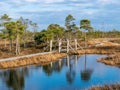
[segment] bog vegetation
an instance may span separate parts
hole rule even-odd
[[[9,51],[9,53],[13,53],[14,54],[19,55],[22,49],[20,48],[38,48],[38,47],[42,49],[47,46],[50,41],[50,40],[54,40],[58,41],[60,39],[65,40],[70,39],[81,39],[86,40],[86,37],[84,37],[86,34],[87,38],[117,38],[120,36],[120,32],[119,31],[114,29],[110,31],[106,32],[102,30],[96,30],[92,27],[91,22],[90,20],[86,19],[84,19],[80,20],[80,24],[78,27],[75,22],[75,18],[71,15],[66,16],[65,21],[64,27],[58,24],[50,24],[47,28],[46,30],[39,30],[38,25],[38,24],[33,22],[28,19],[24,19],[23,17],[18,18],[20,19],[14,20],[15,19],[8,16],[10,15],[5,14],[1,16],[0,17],[0,49],[2,52],[4,48],[5,49]],[[82,33],[85,31],[87,33]]]

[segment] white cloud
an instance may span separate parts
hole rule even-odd
[[[38,0],[26,0],[24,1],[31,2],[38,2]]]
[[[19,18],[21,15],[22,17],[30,19],[41,24],[41,28],[46,26],[42,25],[43,24],[55,23],[57,22],[59,24],[63,24],[64,22],[65,17],[69,14],[72,14],[74,17],[75,15],[76,20],[83,18],[88,18],[94,21],[91,21],[97,23],[105,21],[111,23],[109,22],[113,23],[116,22],[120,23],[119,18],[120,20],[119,14],[120,14],[119,10],[120,8],[119,4],[120,4],[119,0],[1,0],[0,3],[0,15],[6,13],[12,17],[15,18]],[[114,17],[116,18],[111,18]],[[76,21],[78,22],[80,21]],[[112,9],[113,8],[115,9]]]
[[[98,0],[98,3],[105,5],[106,4],[115,4],[119,3],[119,0]]]
[[[64,0],[26,0],[24,1],[31,2],[38,2],[49,3],[53,3],[60,2],[64,2]]]

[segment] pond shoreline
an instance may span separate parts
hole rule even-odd
[[[86,44],[88,44],[88,48],[87,48],[83,50],[81,49],[76,52],[78,53],[69,52],[71,53],[56,53],[58,52],[51,54],[46,54],[43,56],[41,55],[36,55],[31,57],[15,59],[10,61],[4,61],[4,59],[3,57],[3,62],[0,62],[0,67],[1,69],[6,68],[4,69],[9,68],[11,68],[24,66],[34,64],[39,64],[41,65],[52,62],[52,61],[56,61],[58,59],[66,56],[69,55],[78,54],[76,55],[87,54],[104,54],[109,56],[114,55],[115,55],[114,53],[120,54],[120,50],[119,49],[120,45],[116,45],[116,44],[109,41],[109,44],[108,42],[104,42],[100,40],[96,41],[97,42],[101,42],[105,44],[101,46],[100,45],[96,46],[94,45],[94,41],[96,40],[88,40],[90,41]],[[105,58],[101,58],[103,59],[98,59],[98,62],[100,62],[104,63],[108,65],[114,66],[118,66],[118,64],[114,63],[115,60],[109,60]],[[27,54],[30,55],[34,53],[38,54],[37,53],[38,50],[34,49],[28,50],[27,48],[26,51],[30,52],[26,54],[25,53],[25,52],[20,55],[19,57],[24,57],[25,54],[27,57]],[[6,55],[6,56],[5,60],[6,59],[14,57],[10,55],[5,54],[4,53],[4,57]],[[119,65],[120,65],[120,60],[118,60]],[[50,57],[48,58],[46,58],[46,57]],[[45,57],[44,59],[43,57],[44,57]],[[1,58],[2,60],[2,57]]]
[[[56,53],[58,52],[54,53],[39,55],[30,57],[20,58],[15,60],[7,61],[0,62],[0,68],[3,69],[14,68],[24,66],[36,64],[44,65],[54,61],[58,61],[57,60],[68,55],[72,55],[76,53]],[[108,54],[112,53],[105,50],[90,49],[86,49],[85,51],[81,50],[76,51],[78,52],[77,55],[86,54]]]
[[[44,65],[53,61],[55,61],[61,58],[66,56],[68,54],[64,53],[53,53],[49,54],[41,55],[25,58],[23,58],[15,60],[10,61],[0,62],[0,67],[1,69],[5,69],[19,67],[29,65],[37,64]]]
[[[109,55],[109,56],[102,58],[100,58],[96,61],[101,62],[107,65],[113,66],[120,67],[120,57],[117,55]]]
[[[94,86],[89,89],[90,90],[119,90],[120,88],[120,84],[116,84],[106,85],[106,84],[103,86]]]
[[[39,65],[44,65],[39,67],[40,68],[41,68],[40,74],[41,76],[44,74],[41,74],[41,71],[46,70],[48,70],[48,73],[46,73],[47,76],[47,74],[51,72],[51,75],[55,74],[53,73],[56,72],[56,68],[57,70],[61,70],[63,69],[59,69],[66,66],[69,69],[65,72],[68,73],[69,70],[73,70],[74,72],[74,69],[77,70],[75,69],[79,67],[77,67],[73,69],[70,69],[70,65],[69,67],[70,64],[72,62],[71,67],[72,68],[73,68],[72,66],[77,65],[75,66],[83,67],[82,58],[81,60],[79,58],[77,64],[76,65],[75,60],[76,62],[75,57],[73,57],[74,59],[69,60],[72,61],[70,62],[69,63],[69,65],[67,64],[68,62],[66,62],[68,59],[66,59],[66,61],[65,60],[63,64],[62,60],[60,60],[60,58],[65,57],[69,54],[63,53],[54,53],[50,54],[43,55],[32,57],[28,59],[29,58],[26,58],[22,60],[14,60],[14,62],[5,63],[5,64],[13,66],[11,65],[14,65],[14,67],[5,68],[3,69],[12,70],[18,70],[22,68],[15,68],[17,67],[21,67],[29,68],[31,67],[32,64],[33,66],[34,64],[36,68],[38,64]],[[113,83],[110,87],[108,83],[108,86],[106,82],[105,86],[97,86],[96,85],[92,87],[91,85],[90,88],[85,89],[88,90],[100,90],[98,89],[107,90],[103,88],[106,87],[104,88],[120,87],[117,83],[113,85]],[[101,56],[97,55],[102,53],[97,53],[96,56],[94,60],[92,58],[86,62],[93,61],[94,61],[97,63],[99,63],[95,61],[97,60],[96,59],[103,56],[99,55]],[[86,50],[86,54],[91,57],[92,52],[91,55],[88,51],[88,54]],[[90,64],[86,64],[92,68],[92,66],[91,65],[95,62],[92,62],[90,66]],[[77,71],[76,72],[84,70],[84,68],[82,68]],[[38,77],[40,77],[38,73],[34,75],[38,75],[37,80],[38,79],[39,79]],[[81,78],[80,80],[82,81],[83,80],[84,82],[84,79]],[[26,65],[29,65],[30,67],[26,67]],[[102,64],[101,64],[99,65],[106,66]],[[58,72],[59,74],[60,76],[60,71]],[[96,64],[98,67],[100,66]],[[93,58],[94,53],[92,56]],[[81,64],[79,65],[78,63],[80,63]],[[81,62],[82,63],[78,62],[81,61]],[[36,69],[35,72],[37,72]],[[93,72],[95,70],[91,71]],[[92,76],[93,73],[91,73]],[[83,60],[84,62],[84,57]],[[24,66],[23,64],[24,61]],[[49,62],[54,62],[52,63]],[[11,69],[8,68],[13,68]],[[32,70],[34,69],[33,67]],[[58,59],[59,61],[57,61]],[[7,65],[6,67],[8,67]],[[52,80],[54,80],[53,78]],[[47,64],[49,65],[46,65]],[[45,74],[45,71],[44,72]],[[90,78],[89,79],[90,81]]]

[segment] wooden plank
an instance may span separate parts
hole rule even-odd
[[[1,62],[9,61],[16,60],[24,58],[27,58],[35,56],[48,54],[55,53],[57,51],[52,51],[54,52],[46,52],[33,54],[21,56],[14,57],[2,59],[0,59],[0,63]]]

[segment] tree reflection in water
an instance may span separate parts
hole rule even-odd
[[[85,81],[89,81],[91,77],[91,75],[93,71],[92,69],[88,69],[86,68],[87,64],[86,53],[85,56],[85,65],[83,66],[85,66],[83,71],[81,71],[81,79]]]
[[[16,90],[23,90],[25,85],[25,81],[24,80],[25,76],[28,76],[29,75],[29,71],[28,71],[27,67],[19,69],[14,69],[1,72],[0,73],[1,78],[2,77],[9,89]]]
[[[75,78],[75,71],[73,66],[74,64],[75,63],[71,62],[71,60],[70,59],[73,59],[74,60],[73,57],[69,57],[69,56],[67,56],[67,61],[65,63],[64,60],[60,60],[56,62],[51,62],[51,64],[49,64],[42,67],[42,68],[45,74],[48,76],[51,76],[53,72],[57,72],[57,73],[60,73],[64,65],[66,65],[68,67],[68,71],[66,72],[66,78],[69,83],[72,83],[74,81],[74,78]],[[66,63],[66,64],[65,64]]]
[[[88,70],[81,71],[81,79],[85,81],[89,81],[91,77],[92,71],[91,69],[86,69]]]
[[[62,60],[60,60],[56,62],[51,62],[50,64],[43,66],[43,70],[44,72],[47,76],[51,76],[53,72],[55,72],[60,73],[62,69],[63,65],[63,64]]]
[[[48,76],[51,76],[53,71],[53,69],[51,65],[49,64],[44,66],[43,65],[43,69],[44,73]]]
[[[72,84],[75,78],[75,71],[73,65],[75,63],[72,63],[69,56],[67,56],[67,65],[69,69],[66,73],[66,78],[69,83]]]

